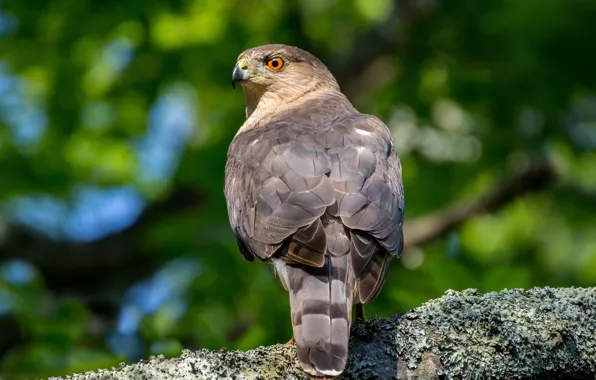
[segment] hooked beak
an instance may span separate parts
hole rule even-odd
[[[246,70],[248,69],[248,65],[246,61],[246,60],[243,59],[238,62],[234,68],[232,76],[232,86],[235,90],[235,87],[237,83],[241,83],[247,81],[250,77],[250,76]]]

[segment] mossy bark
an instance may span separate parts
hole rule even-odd
[[[516,289],[481,295],[473,289],[461,292],[449,291],[441,298],[429,301],[410,312],[387,319],[373,319],[365,324],[354,326],[351,333],[350,358],[347,369],[340,379],[568,379],[596,379],[596,288],[535,288],[527,291]],[[307,379],[295,359],[295,350],[293,345],[274,345],[245,352],[237,351],[225,352],[204,350],[183,352],[180,357],[169,359],[158,357],[147,362],[67,377],[67,379],[147,379]]]

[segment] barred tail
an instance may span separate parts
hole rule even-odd
[[[353,275],[348,255],[337,257],[326,255],[324,265],[319,268],[300,264],[296,265],[287,265],[288,284],[292,317],[293,333],[297,348],[298,357],[302,367],[306,372],[312,375],[337,376],[343,372],[347,361],[353,291],[354,291]]]

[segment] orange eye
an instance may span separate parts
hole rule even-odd
[[[284,65],[284,61],[280,58],[273,58],[269,60],[268,60],[266,64],[272,70],[276,71],[281,69]]]

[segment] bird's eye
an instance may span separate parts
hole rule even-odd
[[[274,58],[270,59],[266,62],[267,66],[272,70],[277,71],[281,69],[284,65],[284,61],[281,58],[277,57],[279,58]]]

